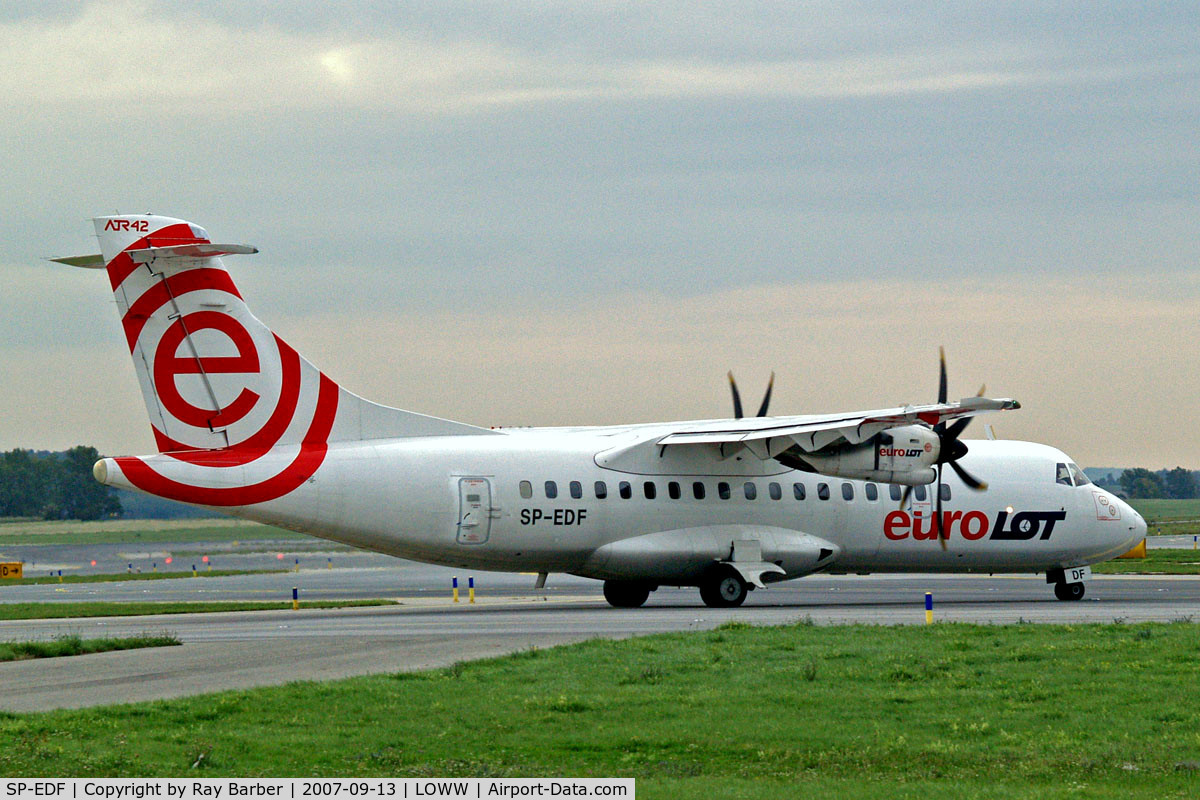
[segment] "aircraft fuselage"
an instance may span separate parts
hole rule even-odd
[[[397,556],[458,567],[501,571],[562,572],[610,578],[590,560],[606,544],[663,531],[730,525],[759,526],[804,532],[836,544],[841,552],[828,569],[841,572],[1035,572],[1094,563],[1125,552],[1144,536],[1144,522],[1128,505],[1094,485],[1073,486],[1056,482],[1056,465],[1070,460],[1054,448],[1023,442],[972,441],[966,463],[989,482],[988,491],[973,492],[947,471],[944,480],[950,497],[942,502],[946,549],[939,547],[934,521],[934,486],[916,493],[902,510],[890,485],[804,473],[755,460],[728,463],[718,472],[710,462],[692,471],[663,472],[651,449],[642,470],[602,468],[596,455],[610,449],[615,433],[534,429],[487,437],[435,437],[332,446],[318,472],[295,493],[271,502],[227,511],[306,533]]]

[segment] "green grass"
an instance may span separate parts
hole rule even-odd
[[[1200,499],[1180,500],[1156,499],[1136,499],[1128,501],[1149,523],[1162,522],[1169,522],[1173,520],[1200,520]],[[1163,531],[1172,533],[1175,531]]]
[[[1175,549],[1149,548],[1145,559],[1116,559],[1093,565],[1092,569],[1095,573],[1110,574],[1182,574],[1195,575],[1200,574],[1200,552],[1189,549]]]
[[[0,620],[127,616],[244,611],[279,610],[292,608],[290,601],[281,601],[120,602],[4,603],[0,605]],[[395,605],[396,601],[384,599],[368,599],[340,601],[300,601],[300,608],[317,609],[361,607]]]
[[[1158,522],[1148,523],[1148,536],[1162,535],[1181,536],[1191,536],[1200,534],[1200,521],[1162,521]]]
[[[161,635],[118,638],[109,638],[83,639],[77,635],[60,636],[50,641],[18,642],[0,642],[0,662],[8,661],[60,657],[129,649],[181,645],[180,641],[174,635],[162,634]]]
[[[1200,674],[1195,667],[1200,629],[1189,623],[1143,625],[832,627],[801,625],[765,629],[732,624],[712,632],[607,640],[456,665],[447,669],[222,693],[178,700],[40,714],[0,715],[0,776],[593,776],[636,777],[638,798],[927,797],[1193,798],[1200,786]],[[189,770],[203,752],[202,768]]]
[[[242,521],[199,521],[115,520],[102,522],[56,522],[16,523],[0,526],[0,547],[23,545],[147,544],[163,542],[178,543],[201,542],[313,540],[313,537],[261,524]]]
[[[308,541],[292,541],[287,543],[287,550],[303,557],[309,551],[325,552],[362,553],[363,551],[350,546],[327,540],[307,537]],[[232,546],[224,545],[215,554],[223,557],[231,555],[255,555],[268,554],[273,555],[279,552],[279,547],[272,546],[275,542],[267,540],[259,541],[249,540],[243,545]],[[215,551],[209,549],[201,550],[173,550],[172,555],[177,559],[194,558],[198,559],[205,555],[213,556]]]
[[[65,575],[60,579],[56,576],[25,577],[20,579],[6,579],[0,582],[0,587],[11,585],[34,584],[117,582],[126,581],[137,581],[188,578],[193,577],[191,571],[175,572],[112,573],[108,574],[74,575]],[[218,577],[236,575],[263,574],[285,572],[289,570],[198,570],[197,577]]]

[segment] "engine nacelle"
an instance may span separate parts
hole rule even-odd
[[[913,486],[929,484],[937,478],[934,468],[940,453],[940,439],[932,429],[918,425],[911,425],[891,429],[857,445],[843,444],[829,447],[815,453],[805,452],[795,446],[777,457],[785,465],[825,475]]]

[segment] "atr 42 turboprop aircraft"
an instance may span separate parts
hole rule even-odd
[[[102,459],[93,470],[100,483],[189,503],[394,556],[464,568],[539,573],[538,588],[552,571],[604,580],[605,598],[615,607],[639,607],[659,585],[696,586],[708,606],[739,606],[751,588],[819,572],[1042,572],[1063,601],[1082,598],[1089,564],[1117,556],[1145,537],[1146,524],[1130,506],[1094,486],[1066,454],[1045,445],[1012,441],[959,441],[971,416],[1018,407],[1016,401],[978,396],[947,403],[944,360],[937,403],[843,414],[780,416],[743,417],[735,388],[735,419],[599,427],[488,429],[378,405],[348,392],[312,365],[251,314],[225,268],[221,257],[258,252],[250,246],[213,243],[205,229],[181,220],[151,215],[117,215],[94,219],[102,254],[53,260],[107,271],[160,453],[153,455]]]

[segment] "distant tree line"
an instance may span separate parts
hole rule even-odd
[[[1177,467],[1173,469],[1153,471],[1143,468],[1132,468],[1123,470],[1118,478],[1114,479],[1111,474],[1097,481],[1099,485],[1122,494],[1131,499],[1191,499],[1200,497],[1200,484],[1196,473],[1181,467]]]
[[[97,482],[92,475],[93,464],[101,457],[94,447],[78,446],[63,452],[37,452],[30,450],[16,449],[0,454],[0,517],[36,517],[48,520],[68,519],[93,520],[117,516],[122,513],[121,503],[112,489]]]

